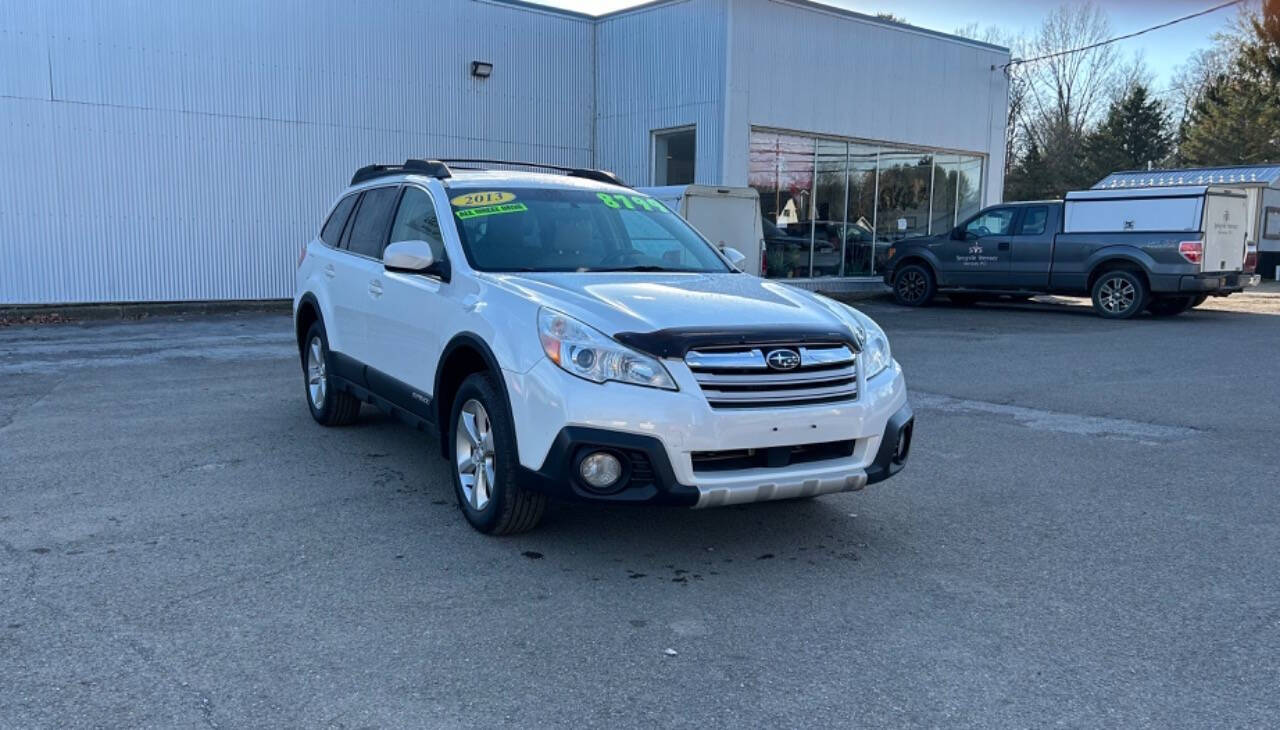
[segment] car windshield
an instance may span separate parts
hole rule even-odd
[[[631,191],[614,193],[574,189],[534,188],[489,188],[455,192],[450,201],[465,255],[473,268],[482,271],[501,272],[524,271],[561,272],[639,271],[702,272],[726,273],[732,271],[701,236],[667,207],[655,199]]]

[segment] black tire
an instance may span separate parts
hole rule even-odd
[[[909,264],[900,268],[894,275],[893,295],[896,301],[903,306],[917,307],[926,306],[932,301],[936,294],[936,281],[932,271],[928,267],[918,264]]]
[[[1153,316],[1162,317],[1175,316],[1191,309],[1196,304],[1196,296],[1167,296],[1153,298],[1148,305],[1147,309]]]
[[[1210,295],[1205,294],[1201,294],[1195,296],[1191,305],[1191,309],[1197,307],[1206,302]]]
[[[477,373],[468,377],[459,388],[452,404],[450,420],[447,425],[449,466],[459,507],[472,527],[485,534],[506,535],[528,531],[537,526],[543,518],[547,500],[544,494],[522,488],[518,482],[519,465],[514,426],[510,421],[505,397],[490,373]],[[478,508],[473,505],[464,487],[459,455],[459,423],[465,406],[473,401],[478,402],[487,418],[491,444],[492,483],[486,477],[487,501]],[[480,489],[478,485],[471,488],[473,494]]]
[[[1128,319],[1138,315],[1145,309],[1150,297],[1149,290],[1143,278],[1131,270],[1123,269],[1111,269],[1099,275],[1092,288],[1092,301],[1095,311],[1102,317],[1112,319]]]
[[[323,325],[319,320],[311,325],[303,342],[300,353],[304,380],[304,390],[312,417],[323,426],[348,426],[358,418],[361,402],[349,393],[339,390],[330,375],[330,359],[327,338]],[[312,356],[313,348],[319,349],[318,369]]]
[[[948,293],[947,297],[951,303],[960,306],[972,306],[982,299],[979,295],[959,293]]]

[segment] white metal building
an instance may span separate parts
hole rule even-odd
[[[506,0],[187,0],[175,4],[120,0],[51,0],[0,6],[0,304],[286,298],[298,250],[357,166],[416,157],[490,157],[608,168],[637,186],[691,182],[758,188],[769,246],[768,274],[823,285],[874,274],[880,247],[899,238],[938,230],[985,203],[998,201],[1002,186],[1007,50],[799,0],[666,0],[597,18]]]

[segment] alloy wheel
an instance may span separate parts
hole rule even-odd
[[[478,400],[472,399],[465,402],[459,413],[455,436],[457,469],[464,496],[468,504],[477,511],[486,508],[492,496],[495,474],[495,450],[491,422],[486,409]]]
[[[1099,291],[1099,300],[1104,310],[1110,313],[1117,314],[1127,311],[1135,304],[1137,293],[1136,289],[1130,281],[1119,277],[1113,277],[1104,281]]]
[[[918,301],[923,295],[927,288],[927,282],[923,274],[916,270],[911,270],[903,273],[899,278],[897,284],[899,295],[904,301],[913,302]]]
[[[309,397],[314,408],[319,409],[323,408],[326,396],[327,386],[327,376],[322,344],[319,337],[315,337],[309,342],[307,361],[307,377]]]

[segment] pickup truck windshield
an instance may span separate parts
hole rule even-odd
[[[731,269],[687,223],[657,200],[637,193],[545,188],[487,188],[470,191],[455,191],[450,200],[462,245],[471,266],[480,271],[502,272],[523,271],[566,272],[641,271],[704,272],[730,273]]]

